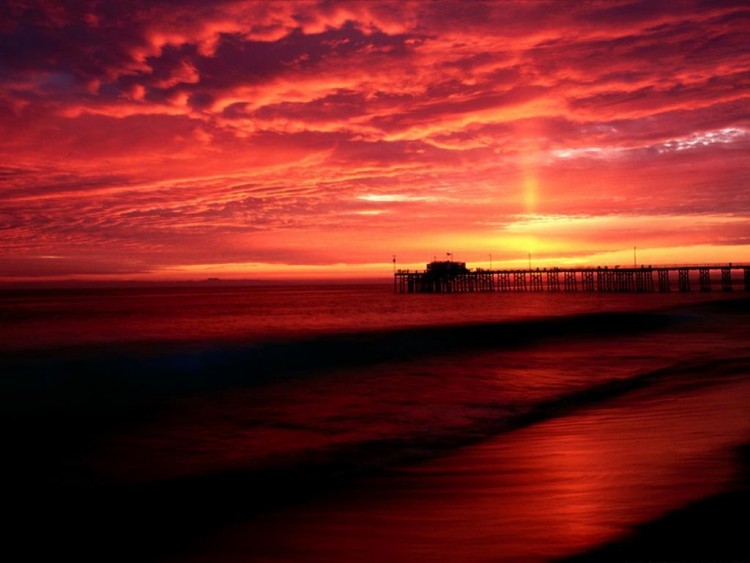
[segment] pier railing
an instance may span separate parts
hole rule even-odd
[[[559,292],[621,292],[625,293],[711,291],[732,291],[736,289],[750,290],[750,264],[713,264],[666,266],[557,268],[473,270],[455,271],[419,271],[399,270],[394,273],[394,292],[399,293],[454,293],[477,292]]]

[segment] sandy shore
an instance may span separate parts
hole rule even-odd
[[[680,391],[671,387],[622,399],[516,430],[435,460],[364,479],[322,499],[231,526],[190,547],[186,561],[235,561],[244,557],[270,561],[410,561],[543,562],[571,556],[573,561],[741,560],[746,555],[741,516],[747,508],[747,448],[738,462],[736,446],[747,439],[747,382],[741,381]]]
[[[747,514],[750,503],[750,443],[741,449],[744,470],[742,482],[738,483],[736,489],[693,502],[658,519],[635,527],[631,536],[583,554],[561,560],[567,563],[576,563],[670,561],[722,561],[731,562],[750,561],[750,542],[747,531]]]

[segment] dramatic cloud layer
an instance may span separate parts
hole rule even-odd
[[[530,250],[539,264],[620,263],[638,246],[645,262],[750,260],[750,7],[747,2],[619,0],[597,2],[475,1],[362,2],[352,1],[32,1],[11,0],[0,6],[0,278],[51,276],[179,277],[388,273],[393,253],[403,267],[414,267],[448,251],[475,266],[524,263]]]

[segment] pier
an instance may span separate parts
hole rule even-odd
[[[397,270],[394,274],[394,293],[456,293],[479,292],[583,292],[632,293],[708,291],[728,291],[739,290],[750,291],[750,264],[712,264],[667,266],[551,268],[521,269],[468,269],[464,262],[436,261],[428,264],[424,271]]]

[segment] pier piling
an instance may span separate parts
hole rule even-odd
[[[658,287],[660,292],[670,292],[671,288],[669,274],[669,269],[658,269]]]
[[[691,290],[690,284],[689,273],[689,269],[685,268],[679,268],[678,271],[678,283],[679,291],[683,292],[687,292]]]

